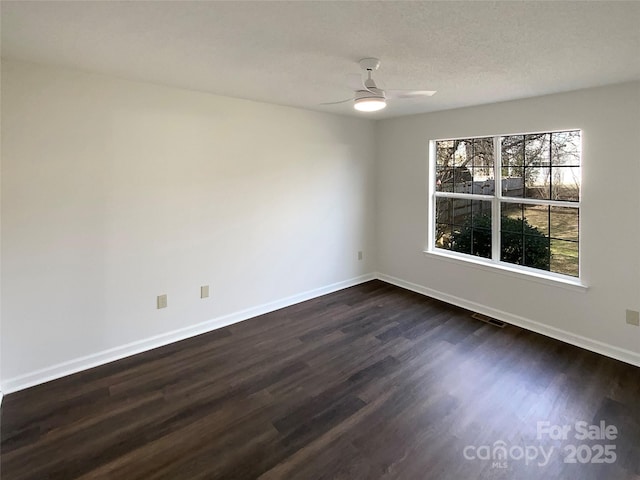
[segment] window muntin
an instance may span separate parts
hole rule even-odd
[[[435,175],[433,203],[434,223],[432,248],[484,258],[488,260],[575,277],[579,277],[579,207],[581,188],[581,132],[577,130],[461,139],[439,140],[435,142]]]
[[[463,199],[441,197],[436,199],[436,210],[440,214],[436,225],[437,235],[436,247],[443,248],[481,257],[491,258],[492,247],[491,234],[491,212],[492,206],[490,201]],[[451,243],[455,240],[455,244]]]

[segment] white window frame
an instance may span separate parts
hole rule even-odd
[[[429,140],[428,216],[427,247],[424,254],[486,270],[495,271],[541,283],[564,287],[574,290],[585,291],[587,287],[582,278],[582,221],[578,221],[578,277],[500,261],[500,207],[501,203],[513,203],[558,206],[581,209],[583,194],[582,181],[580,188],[580,196],[578,202],[568,201],[546,200],[502,196],[502,174],[501,137],[510,136],[580,131],[581,154],[580,163],[582,178],[583,156],[582,152],[583,132],[578,128],[567,128],[558,130],[549,130],[537,132],[514,133],[494,135],[466,136]],[[442,141],[474,139],[492,137],[494,144],[494,195],[473,194],[450,192],[438,192],[435,187],[436,171],[436,143]],[[436,216],[435,202],[437,197],[447,198],[490,201],[492,206],[492,259],[485,258],[439,248],[435,246]]]

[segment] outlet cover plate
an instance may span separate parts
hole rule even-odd
[[[157,298],[157,309],[167,308],[167,295],[165,294],[161,295],[160,294]]]
[[[631,310],[626,310],[626,323],[632,325],[636,326],[640,326],[640,312]]]

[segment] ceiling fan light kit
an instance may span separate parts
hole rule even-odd
[[[379,95],[369,91],[364,90],[356,92],[356,97],[354,100],[354,108],[359,111],[366,112],[373,112],[378,111],[386,107],[386,100],[383,93]]]

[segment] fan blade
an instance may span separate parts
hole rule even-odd
[[[344,100],[333,102],[329,102],[321,103],[318,105],[332,105],[344,103],[351,101],[352,101],[355,99],[352,97]]]
[[[415,98],[428,97],[433,96],[437,91],[417,90],[384,90],[388,98],[407,99]]]

